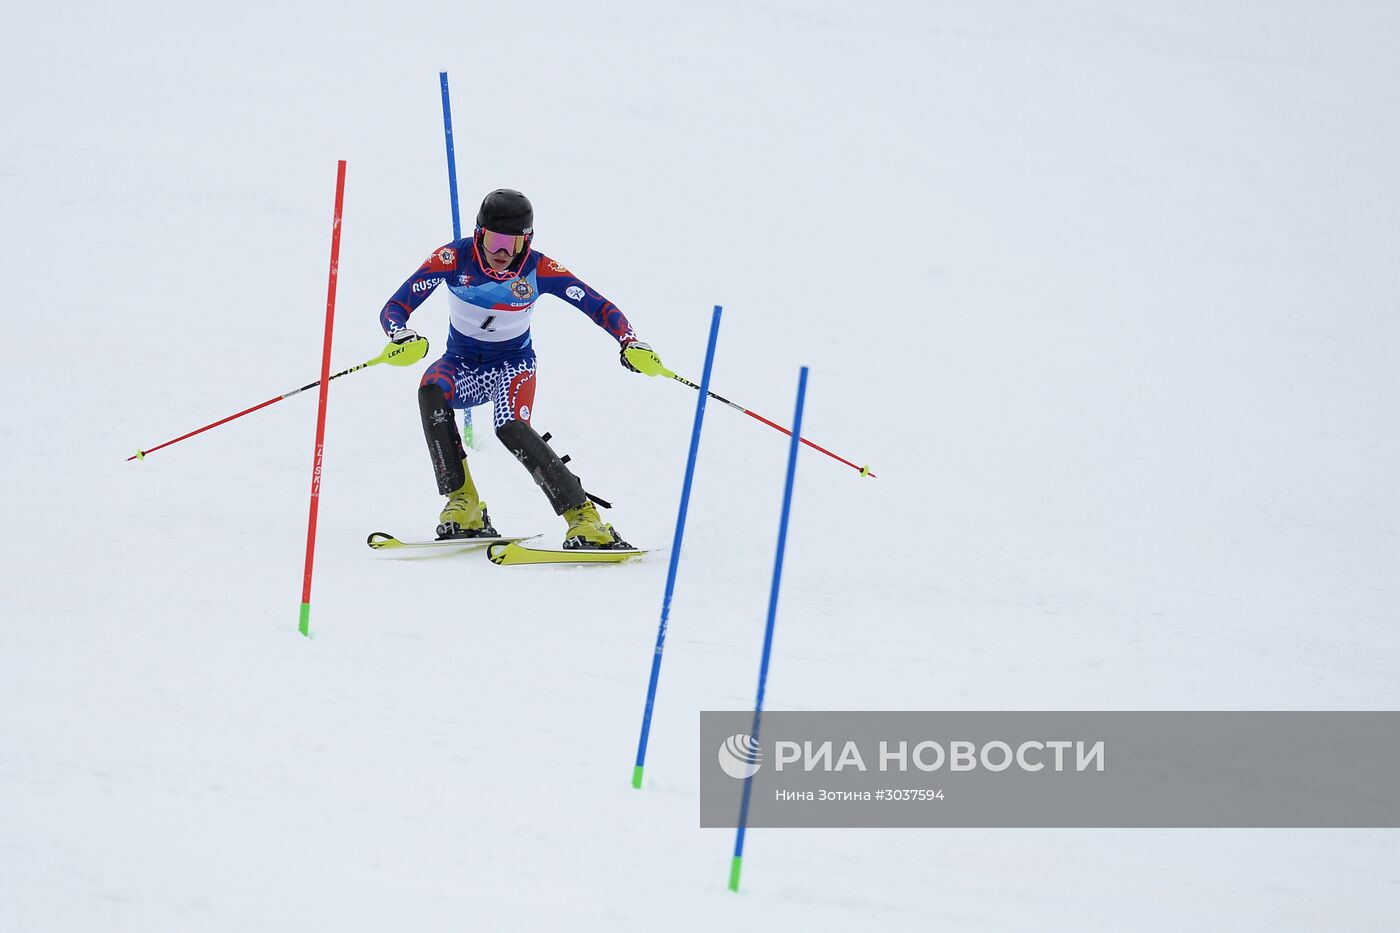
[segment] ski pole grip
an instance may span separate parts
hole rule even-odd
[[[656,352],[650,348],[635,345],[624,348],[623,354],[628,364],[638,372],[650,376],[669,374],[669,370],[665,368]]]
[[[426,356],[429,348],[429,340],[420,336],[403,343],[390,343],[381,355],[381,360],[395,366],[408,366],[420,361]]]

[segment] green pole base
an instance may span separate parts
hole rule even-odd
[[[742,856],[734,856],[732,859],[728,887],[730,891],[738,892],[739,888],[740,878],[742,863]]]
[[[635,765],[632,777],[632,787],[635,789],[640,789],[642,784],[643,769],[644,765]]]
[[[298,628],[301,635],[309,637],[309,627],[310,603],[301,603],[300,608],[299,624]]]

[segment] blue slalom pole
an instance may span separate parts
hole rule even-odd
[[[634,788],[640,789],[650,728],[671,604],[678,568],[706,403],[723,307],[716,305],[713,312],[688,457],[659,623],[632,782]]]
[[[808,368],[804,366],[800,370],[796,404],[788,460],[776,555],[766,623],[755,708],[751,734],[754,741],[758,742],[768,671],[770,662],[776,615],[799,447],[808,373]],[[752,784],[752,775],[748,775],[744,783],[734,851],[730,869],[729,890],[737,892],[739,888],[743,851]]]
[[[453,240],[461,239],[461,228],[458,197],[454,146],[448,78],[447,71],[440,71],[440,80],[443,116],[453,228]]]
[[[448,75],[445,70],[440,72],[440,81],[451,209],[454,241],[461,239],[461,226],[456,171],[454,140],[452,124]],[[462,429],[464,445],[470,450],[474,445],[472,410],[469,406],[462,409]]]

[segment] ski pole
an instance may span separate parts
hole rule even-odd
[[[330,376],[331,380],[386,362],[396,366],[410,365],[424,358],[428,349],[428,342],[426,338],[419,337],[401,344],[391,343],[376,357]],[[305,391],[320,386],[320,379],[253,406],[148,449],[140,449],[126,461],[143,460],[146,455],[224,424]]]
[[[700,386],[666,368],[652,350],[628,347],[627,359],[638,371],[650,376],[661,375],[701,392]],[[710,397],[791,437],[792,431],[710,390],[705,390]],[[800,442],[858,471],[862,477],[877,478],[868,465],[859,465],[803,437],[799,437]]]

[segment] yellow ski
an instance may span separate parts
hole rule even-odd
[[[501,544],[530,539],[539,536],[490,536],[475,538],[466,537],[427,541],[402,541],[389,534],[375,531],[368,536],[367,543],[370,548],[379,551],[448,550],[477,548],[495,544]]]
[[[496,565],[542,564],[620,563],[647,554],[646,550],[629,548],[623,549],[540,549],[524,547],[513,541],[488,545],[487,556]]]

